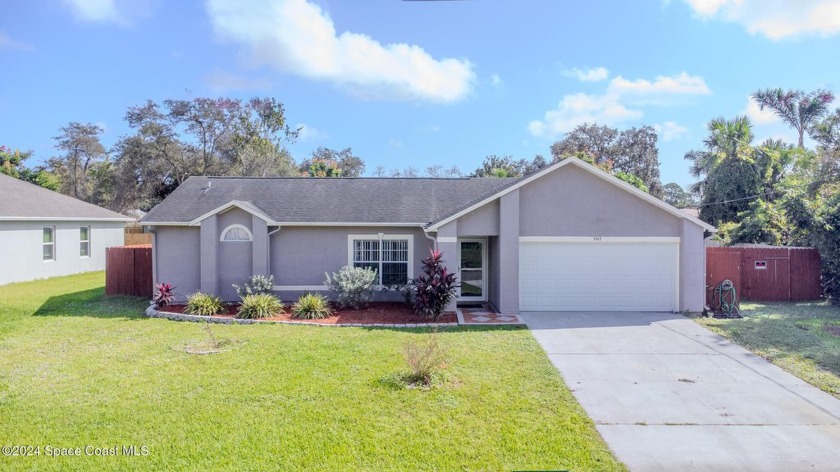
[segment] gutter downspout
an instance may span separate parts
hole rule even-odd
[[[267,233],[267,243],[266,256],[267,258],[266,265],[268,268],[269,275],[273,275],[271,265],[271,236],[279,231],[282,227],[278,225],[276,229]]]
[[[157,252],[156,233],[156,229],[154,226],[150,226],[150,232],[152,236],[152,273],[153,281],[152,283],[154,288],[154,284],[159,282],[158,273]]]
[[[438,242],[436,237],[434,237],[430,236],[426,229],[426,227],[421,227],[426,238],[433,242],[435,252],[436,251],[438,250]]]

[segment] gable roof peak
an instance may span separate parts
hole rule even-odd
[[[637,197],[678,217],[690,221],[708,231],[713,232],[718,231],[715,227],[681,211],[665,202],[631,185],[593,165],[573,156],[569,156],[538,171],[524,176],[516,180],[509,185],[484,199],[440,220],[434,222],[427,227],[428,230],[433,231],[467,213],[523,186],[531,182],[566,166],[573,165],[620,188]]]

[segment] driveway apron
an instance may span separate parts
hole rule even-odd
[[[535,312],[520,315],[597,427],[601,435],[619,459],[634,471],[840,471],[840,401],[680,315],[657,313],[628,313],[606,312],[577,313]]]

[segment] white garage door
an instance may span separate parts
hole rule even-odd
[[[520,311],[672,311],[678,308],[678,238],[660,238],[645,242],[603,238],[598,241],[529,241],[520,243]]]

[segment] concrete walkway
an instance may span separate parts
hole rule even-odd
[[[617,457],[633,471],[840,471],[840,401],[680,315],[653,313],[524,313],[519,316],[525,321]]]

